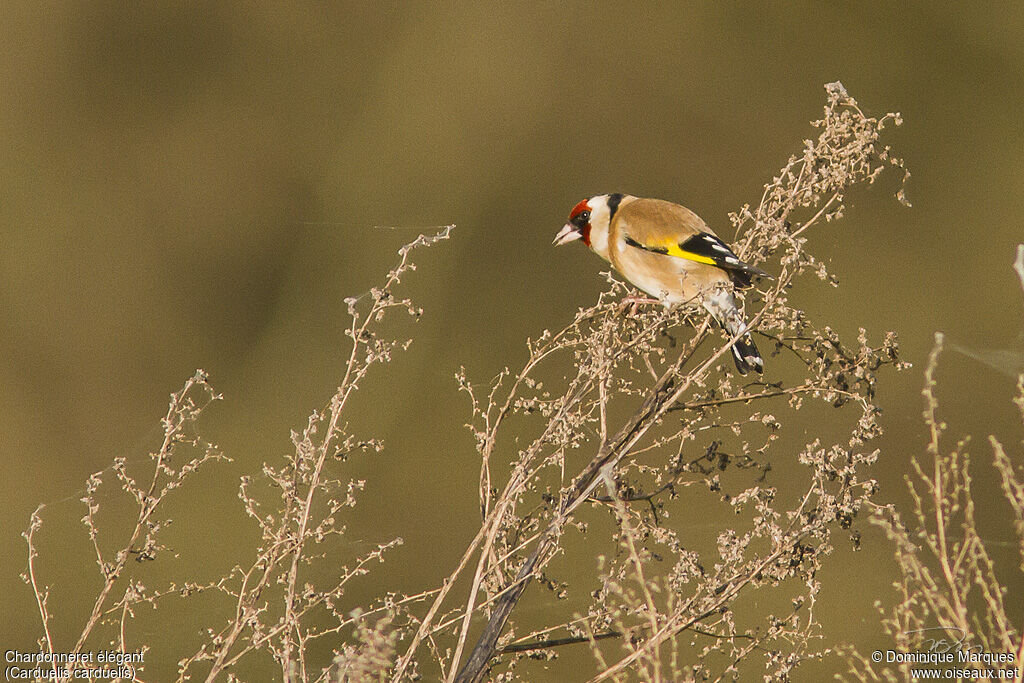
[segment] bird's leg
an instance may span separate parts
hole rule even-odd
[[[629,315],[634,317],[638,311],[641,304],[658,304],[662,303],[659,299],[641,296],[636,294],[629,294],[621,299],[623,304],[631,304]]]
[[[624,303],[647,304],[662,303],[660,299],[633,294],[630,294],[623,297],[621,300]]]

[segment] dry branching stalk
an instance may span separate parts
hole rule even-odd
[[[1020,601],[1007,601],[1007,576],[1000,576],[987,546],[991,544],[980,534],[975,513],[980,494],[974,490],[968,439],[960,439],[950,451],[942,438],[948,427],[939,417],[935,373],[945,339],[937,332],[926,370],[923,394],[925,400],[924,421],[930,431],[926,457],[912,459],[913,473],[905,478],[913,504],[910,523],[905,522],[893,504],[878,509],[872,517],[894,544],[900,579],[895,585],[899,601],[887,608],[877,604],[885,631],[892,639],[894,652],[955,654],[954,663],[944,668],[984,672],[990,669],[1015,671],[1017,680],[1024,678],[1024,624],[1014,624],[1011,606]],[[1001,442],[993,435],[988,436],[1009,517],[1013,522],[1020,559],[1019,571],[1024,572],[1024,472],[1010,460]],[[917,681],[912,672],[923,662],[909,661],[876,663],[853,647],[844,648],[849,669],[846,680],[873,681]],[[1016,402],[1024,426],[1024,374],[1018,377]],[[1024,289],[1024,245],[1019,246],[1014,267]],[[994,663],[985,657],[1002,653],[1014,654],[1012,662]]]
[[[234,679],[233,668],[246,657],[263,651],[280,664],[282,681],[335,681],[337,671],[358,674],[393,659],[377,652],[395,639],[382,631],[412,604],[433,595],[399,596],[381,592],[376,605],[363,609],[339,604],[350,581],[365,574],[403,539],[395,538],[341,566],[332,565],[333,584],[321,587],[299,577],[305,567],[322,558],[331,542],[344,534],[345,528],[338,518],[353,505],[365,481],[340,479],[333,473],[353,452],[381,450],[378,440],[360,440],[348,432],[342,414],[372,366],[388,362],[397,348],[406,348],[411,340],[400,342],[380,335],[381,322],[394,309],[418,319],[422,312],[408,299],[396,298],[395,291],[405,273],[416,268],[410,259],[412,251],[448,239],[452,225],[431,236],[422,236],[399,250],[400,260],[381,287],[369,290],[369,310],[361,310],[363,297],[345,300],[352,320],[346,333],[353,344],[337,391],[324,407],[313,412],[302,432],[292,432],[294,451],[279,464],[264,463],[260,477],[243,476],[238,493],[246,512],[259,528],[260,541],[251,557],[236,565],[229,574],[209,583],[185,582],[151,592],[129,573],[129,559],[153,560],[162,548],[155,538],[168,519],[156,515],[166,497],[209,460],[224,458],[215,447],[195,434],[195,424],[202,410],[216,398],[201,370],[173,398],[164,424],[165,440],[153,457],[154,465],[149,485],[144,486],[131,476],[124,458],[112,465],[124,491],[139,505],[138,523],[110,560],[95,520],[99,507],[95,494],[103,482],[102,472],[90,477],[83,500],[87,510],[84,518],[104,581],[72,653],[78,654],[91,642],[93,650],[114,646],[121,652],[144,650],[154,644],[133,642],[126,633],[135,607],[144,603],[154,605],[166,598],[213,590],[230,597],[233,606],[228,617],[208,628],[206,642],[179,661],[178,681]],[[38,577],[36,537],[42,525],[41,508],[34,513],[26,534],[29,563],[25,577],[36,597],[44,632],[40,652],[60,652],[51,635],[52,618],[47,607],[49,593]],[[338,647],[338,661],[312,665],[306,655],[310,644],[326,636],[341,639],[349,628],[372,647]],[[95,630],[102,622],[114,627],[115,638],[104,643]],[[188,460],[185,448],[199,451]],[[326,628],[324,617],[335,622]]]
[[[90,612],[71,650],[56,646],[51,633],[52,618],[47,609],[49,588],[40,584],[36,564],[39,557],[34,538],[43,525],[41,504],[32,515],[29,528],[23,535],[28,545],[28,571],[23,577],[33,590],[39,609],[44,633],[39,649],[54,657],[56,653],[70,653],[66,666],[57,668],[69,673],[57,680],[70,680],[82,663],[75,658],[85,651],[86,643],[102,620],[106,619],[117,625],[117,638],[110,643],[124,652],[130,651],[125,638],[126,623],[133,616],[132,607],[154,599],[146,587],[129,575],[130,559],[139,562],[155,560],[163,548],[157,540],[160,531],[171,520],[158,516],[163,502],[193,474],[209,461],[227,459],[213,444],[202,439],[195,430],[197,420],[204,409],[221,397],[212,390],[203,371],[198,369],[179,392],[172,394],[167,414],[162,421],[164,437],[159,450],[151,455],[153,464],[148,483],[139,482],[130,472],[125,458],[116,459],[110,469],[116,474],[121,489],[137,506],[137,517],[126,539],[114,543],[114,550],[104,550],[96,520],[99,504],[96,496],[106,471],[93,474],[86,483],[85,493],[81,500],[87,508],[82,520],[90,538],[102,582]],[[144,652],[148,647],[144,644],[138,649]]]
[[[863,472],[877,455],[863,446],[879,433],[874,400],[875,374],[884,365],[899,366],[895,334],[872,346],[863,329],[854,347],[847,346],[831,328],[816,326],[787,300],[794,279],[809,272],[830,280],[824,265],[806,251],[808,229],[842,216],[844,194],[854,183],[873,182],[886,166],[903,164],[876,143],[884,126],[901,122],[897,114],[871,119],[838,83],[830,85],[820,134],[769,183],[757,208],[744,207],[731,217],[737,232],[737,254],[748,263],[778,262],[778,278],[747,300],[751,328],[775,342],[776,352],[797,360],[800,381],[738,386],[719,366],[734,339],[717,342],[710,319],[693,307],[631,309],[618,282],[562,330],[528,342],[529,358],[520,372],[504,371],[484,390],[459,373],[460,387],[469,394],[475,418],[473,431],[482,463],[480,481],[481,528],[441,587],[396,666],[394,680],[411,676],[422,642],[454,632],[454,645],[434,660],[446,681],[479,681],[490,671],[496,680],[507,680],[522,657],[549,658],[560,645],[589,641],[599,666],[593,680],[620,679],[625,673],[646,680],[732,676],[756,654],[769,675],[783,679],[800,662],[815,655],[808,642],[817,635],[813,606],[819,587],[814,575],[831,548],[833,531],[850,527],[876,486]],[[523,636],[509,628],[511,614],[533,578],[558,587],[547,571],[553,558],[566,551],[562,541],[569,526],[582,530],[610,502],[615,515],[618,543],[627,550],[599,566],[599,588],[589,611]],[[798,456],[807,469],[805,491],[793,500],[779,500],[775,489],[758,482],[729,495],[722,482],[735,468],[756,465],[764,469],[782,426],[776,415],[761,412],[759,405],[777,397],[788,397],[787,411],[797,411],[808,399],[855,412],[847,440],[833,444],[809,443]],[[700,481],[746,519],[747,530],[721,530],[717,540],[718,561],[711,566],[687,537],[685,520],[670,527],[664,520],[679,488]],[[738,625],[730,608],[741,592],[787,590],[793,606],[761,625]],[[566,476],[567,465],[581,449],[595,454],[576,476]],[[546,379],[560,360],[574,369],[563,381]],[[681,663],[680,642],[697,634],[707,642],[687,648],[685,668]],[[461,580],[470,585],[460,605],[448,599]],[[615,545],[590,535],[586,543],[615,553]],[[526,445],[501,457],[501,444],[514,444],[513,435]],[[615,655],[598,644],[615,639],[624,650]],[[503,439],[513,415],[526,425]],[[470,635],[476,614],[487,621],[472,641]],[[502,486],[495,467],[512,461]],[[596,490],[602,481],[616,483],[603,497]],[[645,569],[656,552],[666,564]]]

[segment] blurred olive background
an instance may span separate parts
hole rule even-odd
[[[350,594],[354,605],[386,589],[412,591],[439,584],[476,529],[478,463],[467,431],[468,407],[452,377],[461,364],[477,382],[524,358],[524,337],[561,324],[602,289],[601,262],[582,248],[548,246],[574,202],[593,194],[620,191],[680,201],[723,230],[728,212],[760,199],[762,186],[813,131],[807,121],[820,116],[826,81],[841,80],[869,114],[902,111],[906,123],[885,137],[912,170],[908,209],[896,203],[897,173],[852,194],[844,221],[814,230],[812,252],[830,263],[842,286],[803,286],[798,304],[855,340],[856,329],[897,330],[913,370],[885,378],[880,500],[906,503],[902,482],[910,455],[924,451],[920,375],[936,329],[978,355],[1009,349],[989,365],[948,350],[939,373],[943,413],[954,435],[972,434],[985,531],[1017,597],[1021,588],[984,436],[997,433],[1020,459],[1020,423],[1009,401],[1022,360],[1022,294],[1010,266],[1021,231],[1024,8],[1020,4],[728,3],[636,5],[628,3],[2,3],[0,127],[0,445],[4,465],[0,646],[30,650],[40,630],[33,596],[18,578],[27,565],[22,533],[36,504],[45,503],[40,565],[62,649],[80,629],[100,580],[79,520],[83,481],[119,455],[138,463],[157,445],[168,394],[201,366],[226,398],[204,420],[204,432],[236,461],[212,468],[167,509],[175,520],[164,541],[176,551],[194,543],[217,550],[186,570],[206,580],[244,560],[250,528],[236,497],[237,476],[289,450],[289,435],[336,387],[345,352],[343,297],[364,292],[394,263],[397,248],[428,226],[458,224],[452,240],[423,253],[405,291],[426,309],[410,351],[377,372],[349,417],[353,432],[385,439],[384,454],[353,459],[347,472],[368,482],[347,537],[355,553],[399,534],[407,543]],[[864,550],[841,549],[832,558],[818,610],[829,642],[855,642],[868,650],[887,644],[871,602],[892,600],[892,553],[881,535],[863,522]],[[173,630],[188,639],[209,623],[192,607],[140,626],[137,641]],[[138,569],[151,589],[186,572],[167,555]],[[118,531],[116,495],[106,493],[108,530]],[[588,653],[565,651],[565,662],[587,662]]]

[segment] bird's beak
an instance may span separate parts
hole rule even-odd
[[[563,227],[553,240],[553,245],[559,246],[582,238],[582,232],[577,228],[571,224],[567,223]]]

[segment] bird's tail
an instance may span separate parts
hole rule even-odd
[[[704,298],[704,306],[725,329],[731,338],[743,333],[731,348],[732,355],[739,373],[744,375],[753,370],[758,373],[763,372],[763,360],[749,332],[746,331],[746,324],[732,292],[724,289],[719,289]]]

